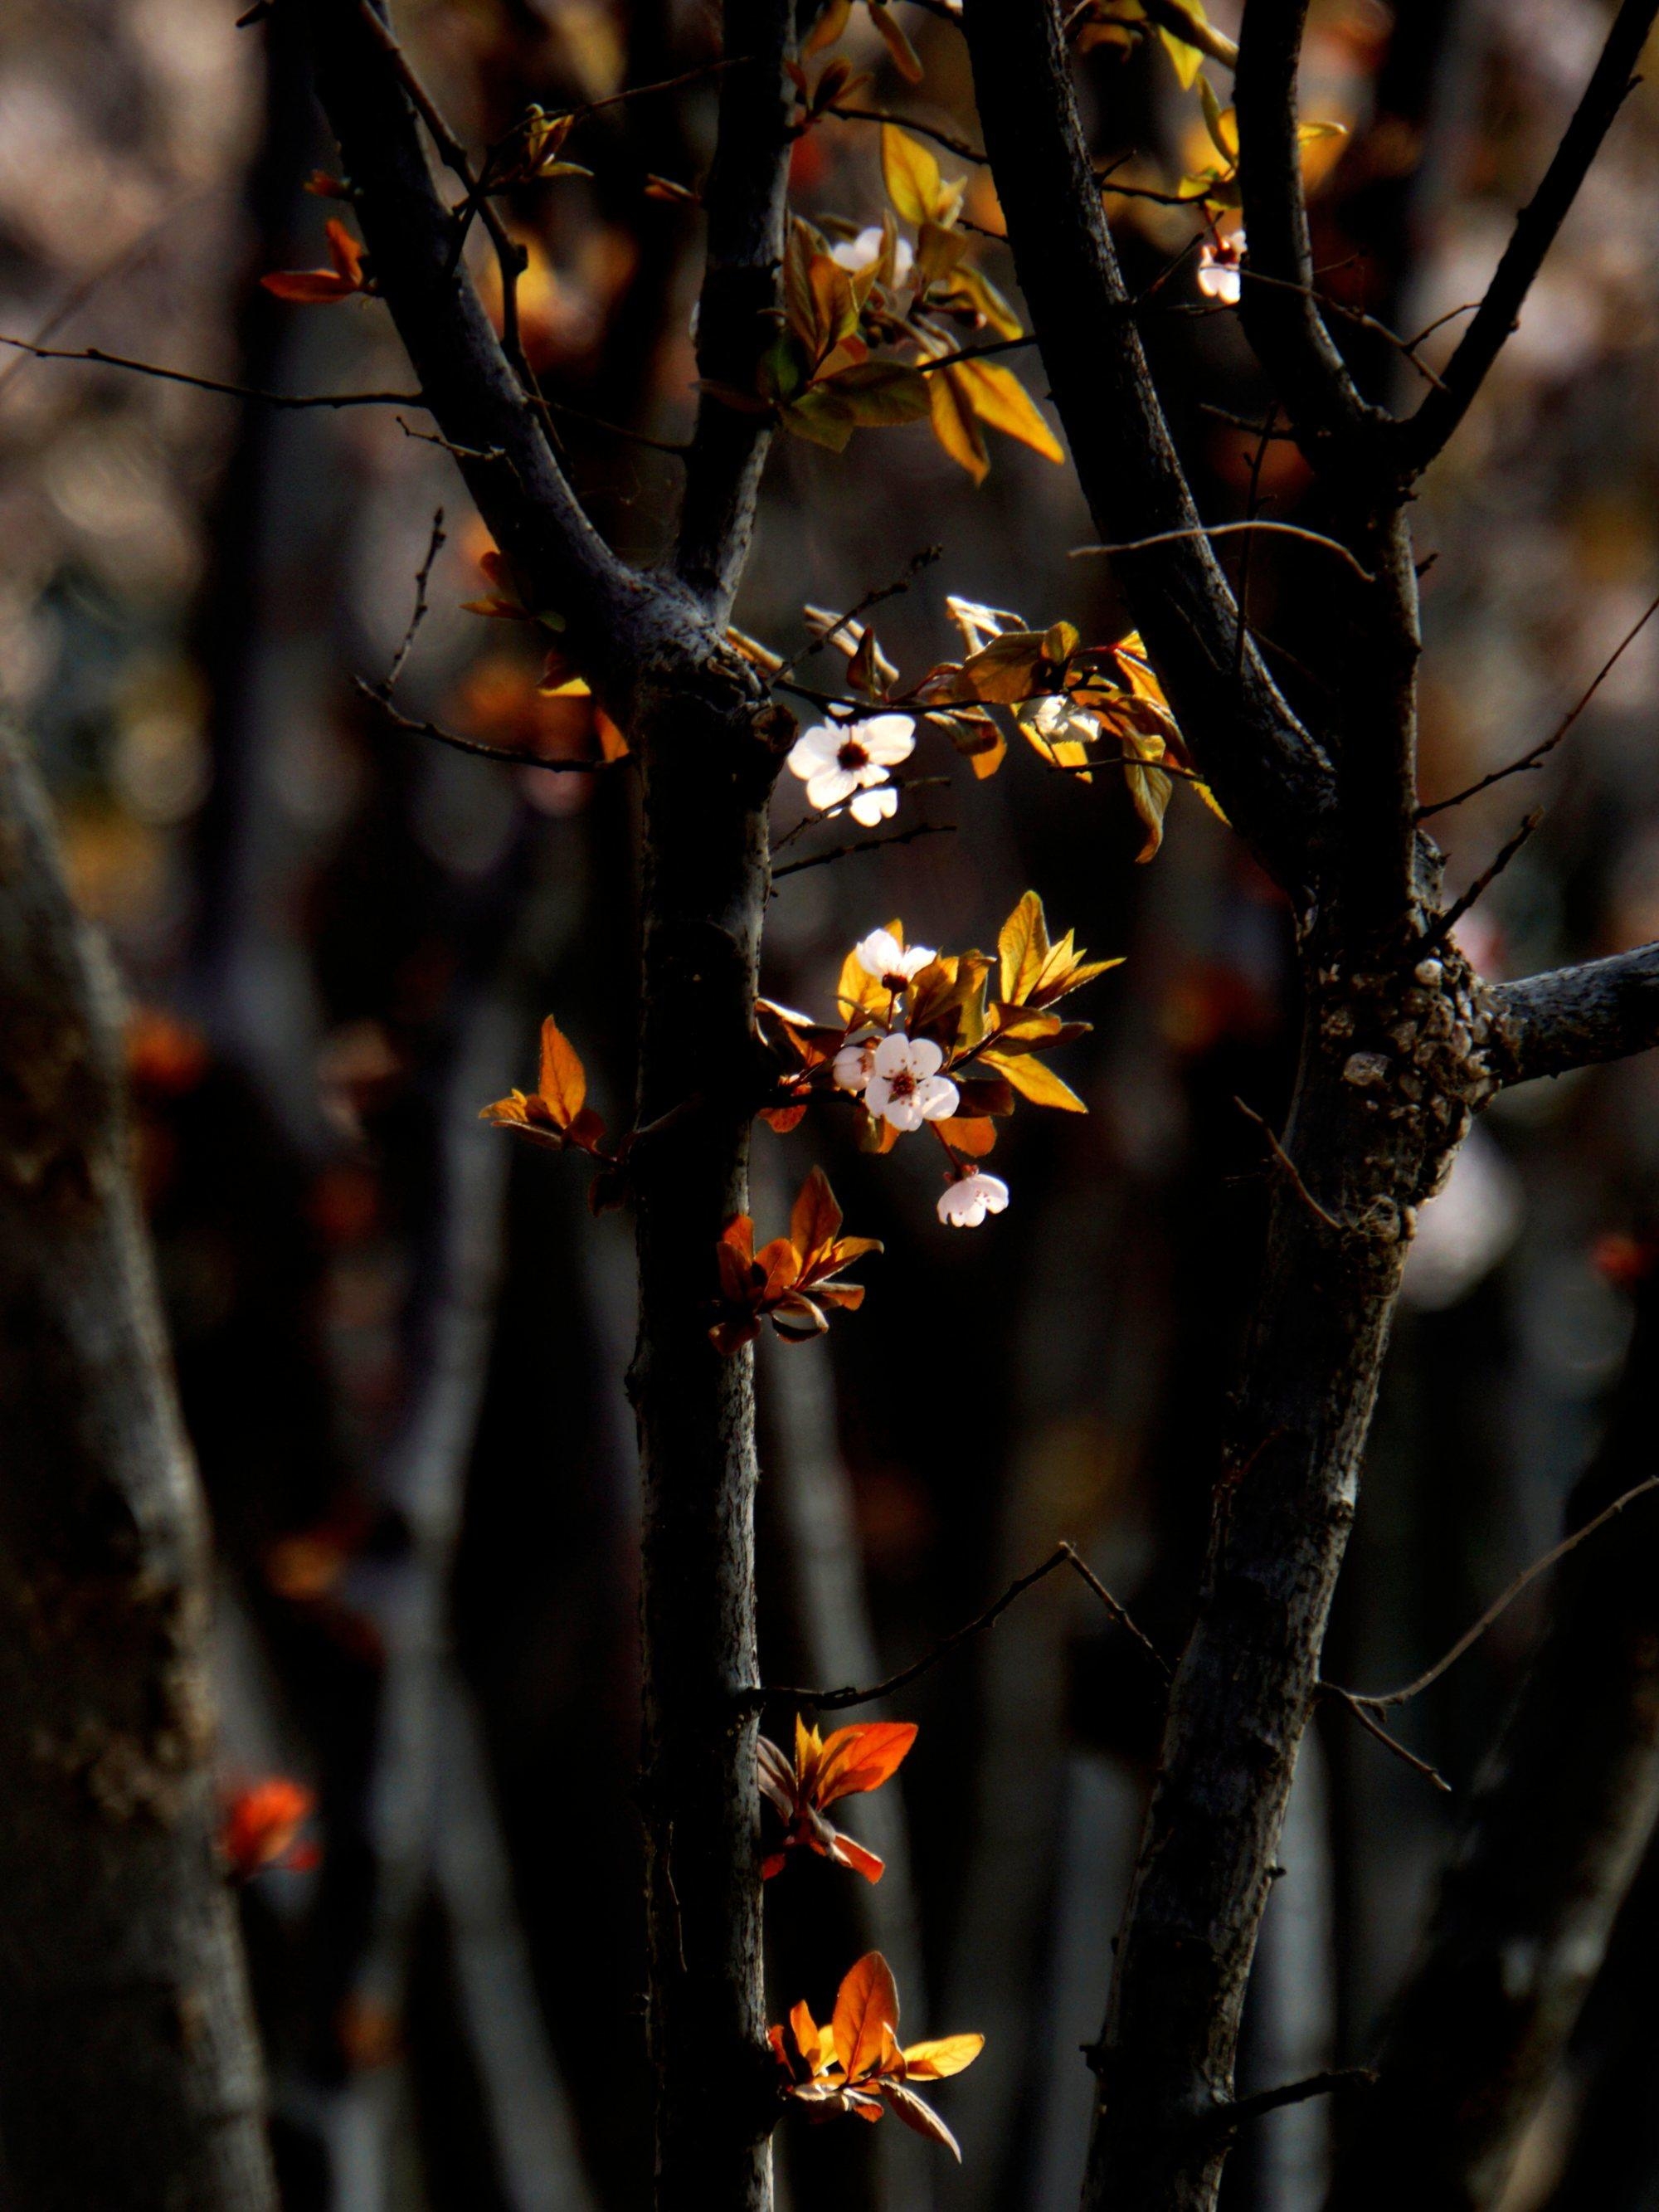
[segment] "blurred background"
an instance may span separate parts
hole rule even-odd
[[[632,1335],[626,1218],[590,1218],[580,1171],[477,1120],[532,1067],[536,1024],[550,1010],[586,1058],[607,1118],[626,1118],[634,1025],[635,781],[469,760],[398,728],[353,686],[385,675],[441,507],[432,611],[399,692],[406,708],[494,744],[586,757],[590,708],[536,691],[540,659],[522,631],[464,612],[488,546],[447,457],[396,406],[290,412],[82,363],[0,359],[0,672],[60,808],[75,883],[118,955],[131,1005],[138,1160],[219,1553],[217,1661],[227,1802],[272,2083],[285,2201],[295,2212],[635,2212],[647,2199],[640,1832],[631,1796],[636,1753],[635,1459],[621,1380]],[[1120,783],[1049,775],[1023,747],[979,782],[941,743],[915,769],[945,781],[905,803],[953,832],[788,876],[777,885],[764,985],[789,1004],[826,1009],[852,939],[896,915],[930,944],[986,945],[1022,890],[1125,966],[1091,988],[1092,1035],[1069,1049],[1088,1119],[1022,1111],[992,1163],[1013,1192],[1008,1213],[971,1236],[935,1220],[935,1170],[901,1149],[880,1162],[825,1115],[787,1139],[757,1129],[755,1211],[765,1235],[814,1159],[826,1167],[851,1225],[887,1242],[863,1312],[760,1354],[764,1673],[826,1685],[877,1679],[924,1652],[1061,1538],[1072,1538],[1166,1651],[1178,1647],[1205,1532],[1219,1419],[1264,1212],[1263,1145],[1238,1098],[1283,1113],[1296,1032],[1283,903],[1223,827],[1178,787],[1155,860]],[[878,1944],[918,2034],[978,2028],[989,2037],[976,2069],[939,2101],[964,2145],[960,2171],[896,2128],[784,2123],[779,2162],[792,2212],[1060,2212],[1076,2200],[1091,2079],[1078,2046],[1097,2033],[1158,1723],[1158,1681],[1071,1577],[1051,1577],[904,1696],[922,1726],[899,1784],[853,1808],[848,1822],[890,1870],[878,1889],[811,1863],[768,1894],[774,2014],[803,1994],[821,2011],[860,1950]],[[1648,1059],[1502,1098],[1423,1218],[1328,1669],[1366,1690],[1406,1680],[1554,1537],[1565,1493],[1603,1440],[1655,1252],[1658,1066]],[[334,165],[281,9],[239,31],[231,0],[16,0],[0,15],[0,331],[288,392],[407,388],[410,374],[382,308],[293,307],[256,278],[325,259],[309,176]],[[1423,791],[1458,790],[1549,734],[1659,589],[1659,94],[1639,90],[1614,132],[1479,407],[1417,509],[1426,636]],[[1316,204],[1316,257],[1334,290],[1407,334],[1477,297],[1598,51],[1602,11],[1588,0],[1314,0],[1304,112],[1349,127]],[[738,622],[781,653],[804,643],[803,605],[840,609],[927,547],[944,556],[878,617],[907,680],[957,652],[946,590],[1100,639],[1124,624],[1070,471],[994,436],[976,489],[925,428],[859,433],[843,457],[777,441]],[[708,82],[617,106],[586,122],[566,150],[595,173],[529,188],[507,205],[533,260],[524,288],[526,343],[550,395],[669,445],[687,434],[700,246],[696,210],[645,194],[649,173],[693,185],[707,167],[714,100]],[[1455,1809],[1340,1712],[1323,1715],[1303,1760],[1249,2012],[1245,2089],[1360,2057],[1409,1949]],[[1472,880],[1530,803],[1549,816],[1462,929],[1468,954],[1492,978],[1659,937],[1659,623],[1640,635],[1541,771],[1437,817],[1455,889]],[[500,137],[526,104],[574,105],[694,68],[719,51],[714,9],[682,0],[408,0],[398,26],[472,143]],[[1634,2212],[1659,2203],[1659,2035],[1645,1989],[1659,1948],[1659,1869],[1641,1881],[1505,2205]],[[1155,362],[1206,514],[1243,513],[1267,392],[1188,260],[1146,319]],[[1155,43],[1082,65],[1103,156],[1138,148],[1141,181],[1170,186],[1204,155],[1197,105]],[[1540,1625],[1517,1604],[1458,1669],[1409,1709],[1401,1733],[1466,1787]],[[630,556],[653,556],[672,530],[673,455],[568,416],[568,470],[602,526]],[[1273,2116],[1233,2161],[1231,2212],[1313,2212],[1340,2108],[1314,2102]],[[971,135],[971,92],[956,28],[915,6],[903,25],[927,64],[913,92],[861,10],[844,45],[876,80],[867,101]],[[1317,555],[1263,540],[1253,558],[1251,612],[1316,722],[1321,624]],[[875,133],[829,121],[799,143],[795,198],[804,210],[878,222]],[[1190,216],[1118,202],[1120,241],[1134,284],[1150,281],[1193,237]],[[1315,520],[1293,450],[1270,447],[1258,495],[1275,515]],[[1419,372],[1354,326],[1371,388],[1409,404]],[[799,786],[786,778],[779,835],[799,820]]]

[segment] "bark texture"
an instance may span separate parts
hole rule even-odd
[[[757,1680],[753,1526],[757,1474],[752,1347],[723,1359],[708,1338],[717,1296],[715,1244],[726,1220],[748,1208],[748,1134],[753,1100],[753,1012],[761,927],[769,882],[765,811],[776,763],[735,695],[723,714],[691,693],[668,694],[642,720],[647,802],[640,1139],[635,1158],[641,1329],[629,1381],[639,1425],[644,1487],[645,1808],[651,1977],[650,2041],[658,2091],[657,2201],[661,2212],[764,2212],[771,2199],[769,2135],[779,2109],[763,2012],[756,1717],[737,1694]]]
[[[274,2212],[260,2073],[233,1911],[216,1853],[216,1813],[203,1642],[208,1590],[204,1512],[173,1392],[149,1254],[129,1174],[114,982],[69,899],[40,787],[14,734],[0,728],[0,1767],[6,1805],[0,1833],[0,2122],[8,2203],[44,2212]]]
[[[1559,1571],[1551,1626],[1480,1782],[1419,1954],[1385,2033],[1376,2089],[1360,2102],[1328,2203],[1329,2212],[1375,2212],[1407,2202],[1426,2212],[1482,2212],[1498,2203],[1523,2135],[1605,1954],[1610,1932],[1659,1817],[1659,1503],[1647,1496],[1584,1544]],[[1651,1381],[1659,1349],[1659,1293],[1650,1285],[1628,1363],[1626,1388],[1601,1455],[1574,1491],[1568,1526],[1582,1525],[1652,1470]]]

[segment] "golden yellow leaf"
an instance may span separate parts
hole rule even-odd
[[[975,414],[993,427],[1032,448],[1051,462],[1062,463],[1065,454],[1043,416],[1017,377],[1000,365],[982,360],[965,361],[945,374],[962,377],[965,397]]]
[[[1087,1113],[1086,1105],[1054,1071],[1030,1054],[1004,1054],[988,1049],[981,1055],[981,1064],[994,1066],[1014,1089],[1033,1103],[1073,1112]]]

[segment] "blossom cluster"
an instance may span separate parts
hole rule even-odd
[[[994,960],[975,951],[951,956],[924,944],[907,944],[902,922],[873,930],[858,942],[843,963],[838,990],[839,1026],[764,1000],[762,1018],[787,1066],[764,1118],[780,1131],[793,1127],[814,1097],[841,1097],[856,1103],[864,1147],[884,1153],[902,1136],[929,1129],[946,1156],[949,1177],[936,1206],[939,1221],[949,1227],[974,1228],[1010,1204],[1006,1182],[976,1165],[994,1146],[997,1121],[1012,1112],[1017,1097],[1063,1110],[1085,1111],[1083,1103],[1041,1056],[1085,1032],[1089,1024],[1065,1021],[1050,1011],[1056,1001],[1118,963],[1087,961],[1069,933],[1057,944],[1050,943],[1041,900],[1028,891],[1003,925]]]

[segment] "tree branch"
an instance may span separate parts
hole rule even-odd
[[[423,393],[383,391],[315,394],[289,394],[243,386],[178,370],[108,352],[98,348],[58,349],[0,333],[0,344],[36,359],[92,364],[108,367],[229,397],[289,410],[328,409],[386,404],[424,407],[426,403]]]
[[[792,1703],[820,1711],[842,1710],[883,1700],[920,1678],[965,1641],[991,1627],[1019,1596],[1061,1567],[1069,1565],[1143,1650],[1167,1685],[1170,1676],[1168,1664],[1126,1609],[1087,1566],[1072,1544],[1063,1540],[1040,1565],[1015,1578],[988,1607],[944,1638],[920,1659],[873,1686],[862,1688],[848,1686],[826,1691],[789,1686],[757,1686],[737,1692],[739,1705],[752,1711],[770,1702]]]
[[[1500,1082],[1507,1086],[1627,1056],[1659,1042],[1659,942],[1597,960],[1546,972],[1519,981],[1492,986],[1487,992],[1495,1030],[1491,1053]]]
[[[1308,869],[1310,830],[1330,806],[1328,764],[1292,715],[1252,647],[1236,673],[1237,606],[1200,524],[1148,371],[1083,137],[1055,6],[1048,0],[1036,13],[1009,0],[969,0],[964,17],[981,121],[1020,280],[1083,487],[1103,541],[1159,538],[1120,564],[1128,601],[1203,774],[1233,822],[1282,885],[1300,887]]]
[[[1240,142],[1240,182],[1248,248],[1247,271],[1262,280],[1243,288],[1239,309],[1246,334],[1273,380],[1304,447],[1325,466],[1333,444],[1351,454],[1363,441],[1375,450],[1377,432],[1392,420],[1361,396],[1326,325],[1316,297],[1297,128],[1297,76],[1308,0],[1248,0],[1241,31],[1234,88]]]
[[[416,371],[427,405],[450,441],[477,456],[457,462],[488,526],[537,604],[566,615],[574,649],[612,698],[626,699],[641,662],[663,652],[706,652],[709,641],[693,637],[684,611],[629,568],[605,544],[586,517],[556,461],[535,407],[510,367],[465,269],[449,270],[452,218],[437,193],[397,55],[371,27],[357,0],[302,0],[317,64],[319,90],[349,172],[379,285]]]
[[[1511,238],[1474,319],[1441,374],[1440,386],[1427,394],[1415,414],[1395,434],[1400,465],[1406,473],[1419,473],[1438,454],[1455,430],[1518,320],[1528,291],[1635,80],[1632,75],[1659,9],[1659,0],[1623,0],[1584,93],[1533,200],[1517,216]]]
[[[752,392],[761,356],[775,337],[786,213],[786,188],[791,143],[784,64],[793,51],[793,21],[788,0],[726,0],[723,17],[726,57],[735,64],[721,81],[715,155],[702,198],[708,220],[706,260],[698,310],[697,362],[703,389],[691,445],[674,563],[676,572],[723,624],[749,548],[760,477],[772,432],[769,417],[727,405],[709,386]]]

